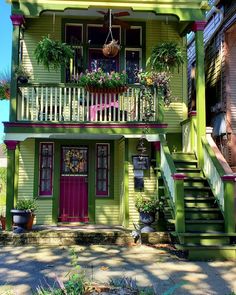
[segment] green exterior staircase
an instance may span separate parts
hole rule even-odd
[[[171,230],[175,241],[177,241],[177,247],[184,250],[187,250],[189,259],[200,260],[221,258],[232,259],[236,259],[236,247],[235,240],[236,234],[229,234],[225,232],[224,216],[221,211],[209,185],[202,171],[199,167],[195,154],[189,153],[172,153],[172,156],[176,170],[176,173],[183,173],[185,176],[183,183],[184,189],[184,212],[185,232],[178,232],[174,226],[176,222],[175,217],[175,208],[168,195],[167,191],[165,189],[165,196],[161,198],[164,204],[164,214],[168,225],[168,229]],[[163,191],[159,191],[161,196],[163,196]]]

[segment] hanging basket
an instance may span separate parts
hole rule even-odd
[[[113,40],[109,42],[111,43],[105,44],[104,43],[103,47],[102,51],[104,56],[109,57],[114,57],[119,53],[120,47],[117,43],[119,41],[115,41],[113,38]]]

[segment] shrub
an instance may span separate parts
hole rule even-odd
[[[36,202],[34,199],[20,199],[22,200],[18,200],[15,206],[15,209],[19,210],[23,210],[28,212],[32,212],[36,211],[37,207]]]

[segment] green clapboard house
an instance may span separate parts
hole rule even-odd
[[[134,223],[138,223],[138,213],[134,206],[135,198],[139,193],[147,197],[155,196],[163,200],[165,215],[180,246],[189,251],[190,258],[202,258],[217,257],[236,258],[236,251],[233,245],[235,233],[234,176],[222,158],[206,130],[203,32],[208,1],[190,0],[111,1],[55,0],[9,0],[12,7],[12,73],[9,123],[4,121],[8,162],[7,187],[7,228],[11,229],[11,210],[18,198],[36,199],[37,205],[36,224],[54,225],[61,223],[87,222],[96,224],[117,225],[132,228]],[[137,82],[137,71],[145,67],[153,47],[164,42],[176,42],[186,57],[187,32],[195,31],[196,69],[196,111],[188,113],[187,60],[171,73],[172,100],[168,105],[160,106],[160,95],[154,91],[151,104],[142,98],[142,88]],[[62,65],[57,71],[51,68],[49,72],[42,64],[38,64],[34,54],[36,46],[44,36],[66,43],[73,48],[73,55],[66,66]],[[81,72],[96,70],[101,66],[105,72],[115,71],[128,73],[127,84],[123,91],[111,92],[92,91],[77,84]],[[108,58],[101,52],[109,31],[109,24],[112,24],[112,34],[121,46],[118,54]],[[15,69],[20,63],[32,74],[28,83],[20,83],[15,74]],[[152,114],[147,121],[145,115],[148,107]],[[139,153],[143,143],[145,147],[145,155]],[[145,164],[140,168],[140,159],[145,159]]]

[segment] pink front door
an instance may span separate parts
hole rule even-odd
[[[60,188],[60,207],[59,220],[66,222],[88,222],[88,162],[87,157],[88,151],[87,147],[62,147],[62,161],[61,165]]]

